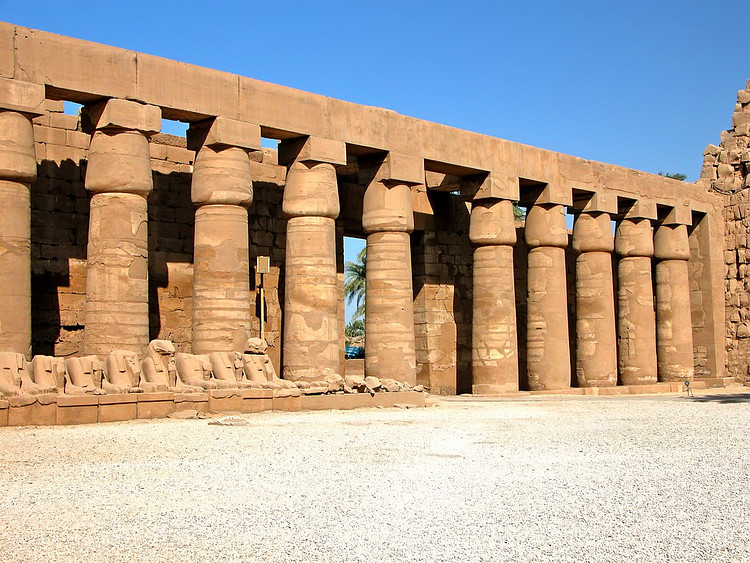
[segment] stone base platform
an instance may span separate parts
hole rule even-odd
[[[344,410],[369,407],[392,407],[398,405],[426,407],[426,393],[413,391],[375,394],[363,393],[355,394],[307,395],[296,397],[273,397],[273,390],[251,390],[213,390],[206,393],[175,394],[170,392],[76,396],[70,395],[47,395],[0,398],[0,426],[61,425],[122,421],[139,419],[164,418],[176,412],[189,410],[207,413],[237,412],[246,413],[270,411]]]
[[[638,395],[685,392],[684,382],[676,381],[641,385],[621,385],[610,387],[571,388],[555,390],[531,391],[521,391],[504,394],[467,394],[461,396],[468,397],[506,397],[510,398],[524,396],[558,395],[598,396],[621,395]],[[717,388],[725,388],[738,383],[732,378],[702,378],[692,380],[690,387],[694,390],[701,390]]]

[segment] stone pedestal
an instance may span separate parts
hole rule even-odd
[[[517,242],[512,202],[502,200],[487,200],[474,203],[471,214],[470,238],[475,247],[473,258],[472,389],[473,394],[495,394],[513,392],[519,389],[513,258],[513,245]]]
[[[529,248],[528,261],[527,340],[527,362],[529,390],[554,390],[568,388],[570,384],[570,355],[568,334],[567,291],[565,251],[568,239],[564,206],[547,204],[531,206],[527,216],[525,228],[525,239]]]
[[[149,342],[147,197],[153,187],[148,137],[160,129],[160,108],[123,100],[114,99],[86,109],[86,116],[95,128],[91,141],[85,184],[91,196],[87,258],[86,309],[84,341],[84,354],[106,355],[114,349],[128,350],[140,353]]]
[[[654,250],[651,222],[647,219],[624,219],[618,225],[615,238],[615,251],[620,257],[618,264],[618,360],[620,383],[624,385],[636,385],[657,383],[655,321],[652,278],[652,258]]]
[[[339,282],[336,269],[336,241],[335,220],[339,212],[338,188],[335,167],[330,163],[310,161],[296,161],[290,167],[284,192],[283,212],[289,218],[286,231],[285,312],[283,340],[283,378],[295,381],[316,381],[340,372]]]
[[[30,183],[36,178],[36,162],[32,124],[28,117],[20,113],[0,110],[0,199],[3,211],[0,223],[0,351],[18,353],[30,358],[31,350],[31,269],[30,246]]]
[[[654,235],[654,255],[657,260],[655,268],[656,285],[656,337],[659,381],[681,381],[694,378],[694,367],[691,310],[688,270],[688,262],[690,252],[686,225],[671,225],[661,224]]]
[[[573,248],[578,254],[576,261],[576,360],[575,369],[578,387],[609,387],[617,385],[617,352],[612,264],[612,253],[614,245],[610,216],[606,213],[581,213],[576,220],[573,231]]]
[[[194,252],[192,350],[194,354],[241,351],[249,335],[251,327],[251,307],[248,226],[248,207],[252,202],[252,187],[249,157],[246,150],[236,147],[215,147],[203,146],[198,152],[195,163],[191,191],[192,202],[197,206],[195,217]]]
[[[404,183],[374,179],[365,192],[363,208],[363,228],[367,234],[365,375],[380,378],[390,378],[413,385],[416,384],[416,365],[410,238],[414,225],[410,188]]]

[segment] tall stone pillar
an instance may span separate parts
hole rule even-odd
[[[669,224],[663,223],[657,228],[654,238],[654,255],[656,259],[655,273],[656,279],[656,332],[658,371],[659,381],[681,381],[694,378],[694,366],[691,311],[688,263],[690,256],[687,228],[686,224]]]
[[[514,287],[513,248],[516,241],[515,221],[512,201],[492,199],[473,203],[471,212],[470,239],[475,246],[473,257],[472,390],[473,394],[495,394],[513,392],[519,389],[515,292]]]
[[[525,241],[529,248],[528,258],[527,341],[527,362],[528,382],[530,390],[548,390],[569,388],[570,384],[570,358],[567,305],[567,285],[565,251],[568,241],[565,206],[553,204],[536,204],[529,209],[525,225]]]
[[[38,109],[44,100],[44,86],[0,79],[0,181],[0,200],[3,213],[0,222],[0,351],[31,355],[31,265],[30,242],[30,184],[36,177],[37,168],[31,117],[42,114]]]
[[[161,112],[159,108],[121,99],[112,99],[86,108],[84,118],[94,129],[90,146],[85,182],[86,189],[91,193],[87,263],[84,353],[105,355],[116,348],[141,353],[149,342],[147,198],[153,187],[150,159],[149,137],[161,129]]]
[[[390,378],[412,385],[416,384],[416,364],[410,233],[415,229],[410,184],[424,183],[423,161],[390,153],[366,189],[363,204],[363,226],[367,239],[365,342],[365,375],[381,378]]]
[[[609,213],[583,212],[578,215],[574,225],[572,242],[574,250],[578,253],[576,261],[576,374],[578,387],[608,387],[617,385],[617,353],[613,280],[612,271],[612,253],[614,249],[614,240]]]
[[[259,126],[220,117],[190,126],[188,133],[188,147],[197,151],[191,187],[191,200],[196,207],[195,218],[193,285],[192,352],[197,354],[242,352],[250,335],[252,306],[250,290],[250,267],[248,221],[248,210],[253,198],[249,150],[257,150],[261,147]]]
[[[289,165],[283,199],[282,210],[288,218],[286,234],[285,297],[283,342],[283,377],[290,380],[316,381],[333,374],[340,374],[340,340],[339,297],[341,292],[336,265],[336,219],[339,213],[339,199],[335,165],[346,165],[346,147],[344,143],[319,138],[310,137],[280,144],[280,160]]]
[[[646,217],[630,217],[622,220],[617,226],[615,240],[615,251],[620,257],[618,264],[618,360],[620,382],[624,385],[654,384],[657,380],[655,325],[652,277],[652,258],[654,250],[651,221]]]

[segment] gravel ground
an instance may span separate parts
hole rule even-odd
[[[705,396],[693,400],[675,396],[606,398],[544,397],[489,401],[455,399],[427,409],[370,409],[344,412],[266,413],[244,416],[250,424],[232,427],[209,425],[207,420],[140,421],[73,427],[0,428],[0,559],[7,561],[590,561],[750,561],[750,394]]]

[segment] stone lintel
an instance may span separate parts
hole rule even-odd
[[[347,165],[347,159],[346,144],[341,141],[337,141],[315,136],[307,136],[292,139],[284,140],[279,144],[278,158],[280,165],[289,165],[296,161],[310,161],[335,165]]]
[[[634,201],[628,210],[625,212],[624,217],[628,219],[647,219],[656,220],[658,217],[656,205],[656,201],[649,199],[640,199]]]
[[[474,196],[473,200],[492,199],[501,199],[513,201],[518,201],[520,195],[519,182],[517,177],[497,172],[489,172],[484,179],[481,180],[479,188]]]
[[[5,78],[0,78],[0,110],[5,110],[18,112],[26,115],[30,117],[38,116],[44,114],[45,88],[43,85]]]
[[[692,225],[692,208],[688,205],[679,204],[671,208],[662,222],[665,225]]]
[[[158,133],[161,129],[161,109],[156,106],[143,104],[128,100],[114,98],[85,107],[82,116],[82,125],[85,130],[100,129],[117,129],[139,131],[147,135]]]
[[[581,210],[584,212],[596,212],[607,213],[613,215],[618,213],[618,207],[617,196],[613,193],[605,191],[599,191],[595,192],[592,192],[590,198],[583,206]]]
[[[259,125],[219,116],[215,118],[191,124],[187,132],[187,149],[198,151],[202,146],[231,146],[253,151],[261,150],[261,133]]]
[[[402,183],[414,185],[419,185],[424,184],[425,180],[424,161],[422,158],[391,152],[389,152],[379,169],[378,178],[382,180]]]

